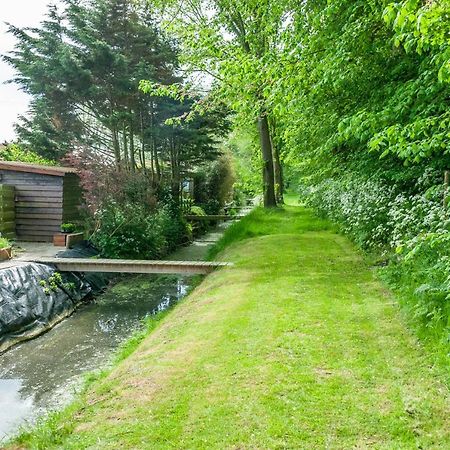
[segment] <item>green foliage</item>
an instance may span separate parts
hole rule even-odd
[[[208,221],[202,221],[198,222],[193,222],[189,223],[191,235],[194,236],[200,235],[206,233],[210,228],[212,224]],[[187,214],[195,216],[206,216],[207,214],[201,206],[194,205],[190,207],[190,208]]]
[[[233,169],[233,163],[232,156],[228,153],[224,153],[212,164],[208,178],[208,184],[209,198],[210,200],[215,199],[219,204],[222,208],[231,198],[235,181],[235,175]]]
[[[179,83],[175,83],[170,85],[164,85],[147,80],[141,80],[139,84],[139,89],[146,94],[155,97],[166,97],[171,98],[175,100],[183,101],[187,98],[187,94],[182,91],[182,87]]]
[[[233,155],[234,167],[236,181],[234,184],[234,196],[233,200],[239,205],[244,204],[247,199],[251,199],[262,192],[261,181],[259,171],[262,170],[258,152],[257,137],[255,131],[246,127],[235,127],[225,144],[228,151]]]
[[[278,56],[265,67],[266,76],[271,78],[271,89],[267,90],[267,102],[272,106],[279,137],[283,144],[283,158],[291,173],[317,180],[340,172],[351,164],[365,164],[364,170],[371,173],[375,171],[385,178],[397,178],[401,176],[405,163],[422,168],[430,166],[443,170],[450,165],[449,146],[449,129],[448,100],[450,86],[439,82],[433,49],[421,54],[406,51],[394,45],[395,34],[382,18],[386,4],[382,1],[346,0],[304,2],[302,8],[286,7],[291,26],[287,26],[282,36],[283,44],[278,50]]]
[[[400,248],[396,257],[391,258],[389,266],[383,271],[383,275],[386,279],[401,295],[402,303],[410,312],[414,322],[418,327],[422,337],[441,343],[444,348],[449,343],[450,317],[450,233],[446,229],[435,232],[429,232],[419,235]]]
[[[417,0],[407,0],[401,2],[391,3],[387,6],[384,12],[384,18],[387,23],[393,26],[396,33],[395,42],[397,46],[402,45],[408,53],[414,51],[420,54],[431,52],[435,56],[433,59],[439,70],[438,75],[439,82],[450,82],[450,39],[449,37],[450,25],[448,20],[450,12],[450,2],[445,0],[421,2]]]
[[[77,225],[73,223],[62,223],[60,229],[61,227],[61,232],[66,233],[72,233],[76,231],[77,227]]]
[[[23,119],[18,126],[19,136],[38,152],[56,157],[66,154],[77,143],[92,146],[120,159],[119,150],[124,158],[129,144],[145,131],[150,121],[150,105],[141,98],[138,89],[139,80],[146,75],[157,81],[174,82],[173,68],[177,65],[175,51],[171,43],[159,32],[148,9],[131,0],[94,0],[86,2],[67,1],[60,8],[50,5],[46,18],[37,29],[29,30],[10,26],[9,31],[18,40],[14,52],[3,58],[14,67],[18,74],[15,80],[32,95],[31,108],[31,117]]]
[[[179,218],[170,214],[168,208],[161,208],[152,212],[138,204],[118,204],[112,201],[101,208],[96,214],[95,219],[99,225],[91,237],[91,241],[100,251],[102,256],[108,258],[141,259],[157,259],[165,255],[176,246],[187,241],[187,230],[186,223]]]
[[[218,214],[228,201],[232,198],[235,179],[232,156],[228,152],[222,154],[217,160],[194,173],[194,199],[195,203],[203,208],[207,214]]]
[[[8,239],[3,237],[0,237],[0,249],[4,249],[10,247],[11,245]]]
[[[9,161],[16,161],[35,164],[52,166],[57,164],[54,160],[47,159],[32,151],[16,144],[9,144],[5,146],[0,146],[0,160]]]
[[[161,221],[162,233],[167,243],[166,246],[166,253],[169,253],[177,248],[190,242],[192,237],[191,229],[185,220],[181,216],[178,211],[170,213],[164,207],[159,213],[161,216]]]
[[[395,195],[392,190],[375,182],[358,179],[331,180],[331,179],[302,190],[301,198],[309,206],[315,209],[321,217],[329,218],[334,222],[340,225],[342,231],[351,236],[362,248],[371,249],[382,247],[388,243],[392,232],[389,225],[390,203]]]
[[[302,198],[324,217],[329,217],[363,249],[383,253],[398,273],[396,288],[408,291],[408,307],[429,330],[439,330],[440,337],[445,340],[443,329],[448,311],[443,300],[448,294],[444,283],[446,259],[444,239],[436,239],[435,233],[449,234],[448,212],[442,205],[445,196],[442,187],[444,171],[450,169],[450,116],[448,110],[450,87],[448,72],[450,56],[449,49],[449,0],[427,1],[410,0],[398,2],[355,0],[320,0],[303,2],[301,6],[284,4],[286,23],[281,38],[283,44],[274,49],[276,56],[270,60],[261,55],[254,67],[264,61],[264,76],[270,81],[270,88],[264,91],[265,104],[269,106],[277,126],[277,137],[283,141],[283,158],[288,167],[287,178],[293,183],[302,183]],[[419,256],[432,251],[422,241],[433,241],[434,260]],[[435,298],[433,273],[439,279],[440,301]],[[416,247],[420,250],[416,258],[406,258]]]
[[[264,178],[259,187],[265,191],[264,200],[267,206],[276,206],[274,172],[272,163],[274,152],[272,146],[278,153],[283,143],[275,118],[275,104],[271,98],[273,89],[280,74],[278,57],[281,49],[285,47],[283,39],[286,26],[292,14],[290,1],[279,0],[275,2],[267,0],[252,2],[237,0],[218,1],[214,0],[194,0],[185,4],[180,9],[178,0],[151,2],[159,6],[167,28],[173,32],[181,44],[182,48],[180,60],[188,70],[194,72],[202,71],[207,73],[215,79],[211,95],[235,112],[235,121],[247,127],[251,126],[260,137],[258,148],[258,164],[264,164],[265,170],[258,174]]]
[[[271,73],[267,71],[274,62],[283,31],[283,21],[287,12],[288,2],[280,1],[275,2],[263,1],[250,3],[238,0],[217,1],[203,0],[195,0],[179,8],[179,3],[175,1],[157,1],[152,3],[160,6],[168,28],[177,36],[183,46],[183,51],[180,56],[181,60],[192,71],[205,70],[219,81],[214,87],[218,96],[244,119],[244,123],[255,120],[265,105],[265,93],[270,91]],[[152,84],[148,89],[155,89]]]
[[[199,206],[198,206],[195,205],[190,208],[190,213],[191,215],[200,216],[206,216],[206,212]]]
[[[65,291],[72,291],[75,287],[74,283],[64,281],[62,276],[59,272],[55,272],[47,279],[40,280],[39,284],[43,287],[43,290],[46,295],[50,296],[52,292],[56,292],[59,288]]]
[[[30,115],[22,119],[17,128],[19,137],[38,153],[57,159],[68,154],[76,160],[80,152],[93,154],[102,159],[105,166],[113,164],[118,168],[133,172],[140,169],[157,185],[166,182],[180,183],[185,173],[191,171],[197,164],[216,159],[216,139],[227,131],[226,109],[222,107],[180,124],[166,123],[171,117],[188,115],[194,99],[174,95],[167,90],[158,95],[148,86],[183,86],[183,79],[178,76],[178,59],[175,41],[159,29],[153,9],[144,3],[131,0],[91,0],[87,1],[67,1],[58,6],[49,6],[46,19],[35,29],[23,29],[10,25],[8,30],[16,39],[15,50],[3,58],[18,72],[15,81],[32,96]],[[139,90],[140,79],[150,80],[142,85],[147,94]],[[201,100],[197,93],[195,100]]]
[[[423,194],[406,194],[396,187],[389,187],[379,181],[373,180],[353,179],[349,177],[342,179],[326,180],[317,185],[302,189],[301,199],[316,210],[320,215],[331,219],[362,248],[383,254],[383,258],[390,263],[382,272],[389,284],[400,293],[403,303],[423,337],[444,345],[448,338],[450,287],[449,254],[450,230],[450,217],[447,209],[442,202],[443,194],[442,189],[430,188]],[[429,183],[430,174],[419,181],[422,189]]]

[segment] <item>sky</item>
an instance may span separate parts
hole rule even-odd
[[[38,25],[43,18],[47,9],[47,4],[52,3],[58,3],[58,1],[46,0],[0,0],[0,54],[4,55],[14,48],[14,39],[6,33],[7,28],[5,22],[21,27]],[[18,86],[13,84],[3,84],[14,76],[13,70],[4,62],[0,60],[0,143],[13,140],[15,136],[14,133],[13,125],[19,115],[26,113],[28,106],[29,99],[27,95],[19,90]]]

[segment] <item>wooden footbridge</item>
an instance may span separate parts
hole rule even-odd
[[[169,261],[159,260],[155,261],[149,260],[122,260],[91,258],[68,258],[46,257],[29,259],[26,261],[30,262],[55,266],[58,271],[63,272],[87,272],[110,273],[156,274],[180,274],[185,275],[208,274],[219,268],[232,266],[232,263],[222,262],[182,261]]]
[[[126,260],[112,259],[90,258],[72,258],[44,257],[29,257],[24,257],[17,259],[21,262],[29,262],[54,266],[59,272],[86,272],[109,273],[150,274],[176,274],[187,275],[208,274],[219,268],[229,267],[233,265],[232,263],[222,262],[184,261],[148,260]],[[210,215],[200,216],[188,215],[184,217],[191,221],[216,221],[241,219],[245,215],[225,215]]]
[[[236,220],[241,219],[245,216],[243,215],[206,215],[202,216],[192,215],[184,215],[185,219],[189,221],[219,221]]]

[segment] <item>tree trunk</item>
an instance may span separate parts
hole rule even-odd
[[[276,200],[278,204],[284,204],[283,194],[284,192],[283,169],[280,156],[280,151],[281,147],[279,138],[277,132],[276,121],[272,115],[269,119],[269,129],[271,140],[273,155],[274,172],[275,186],[275,190]]]
[[[284,204],[283,195],[284,191],[283,170],[281,162],[280,157],[279,145],[275,142],[273,146],[274,160],[273,162],[274,166],[275,191],[276,195],[276,199],[279,204]]]
[[[135,172],[136,167],[135,154],[134,135],[133,125],[131,121],[130,123],[130,129],[129,142],[130,160],[130,164],[131,172]]]
[[[144,126],[144,122],[142,110],[140,112],[140,117],[141,137],[140,158],[142,168],[144,172],[145,173],[146,173],[146,169],[145,150],[145,143]]]
[[[120,149],[120,145],[116,126],[113,126],[112,131],[113,148],[114,152],[116,167],[119,171],[120,170],[121,160]]]
[[[277,207],[275,191],[274,168],[272,150],[269,127],[267,116],[264,112],[258,118],[258,129],[260,140],[263,163],[263,173],[264,195],[264,208]]]
[[[159,184],[161,179],[161,169],[158,157],[157,144],[156,139],[153,135],[152,139],[153,147],[153,154],[155,169],[156,182]]]
[[[155,174],[154,151],[154,147],[153,138],[151,138],[150,147],[150,165],[152,182],[155,188],[156,184]]]
[[[127,137],[127,132],[125,124],[123,124],[123,133],[122,131],[123,139],[123,143],[124,157],[124,161],[125,169],[127,170],[129,166],[128,144]]]
[[[179,206],[180,200],[180,172],[176,154],[175,144],[174,143],[173,138],[171,138],[169,143],[170,147],[171,171],[172,176],[171,181],[171,185],[172,195],[175,205]]]

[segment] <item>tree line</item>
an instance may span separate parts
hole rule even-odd
[[[155,190],[170,185],[174,199],[180,199],[180,183],[199,165],[218,159],[217,141],[228,131],[227,109],[222,105],[210,109],[207,114],[197,115],[178,124],[167,124],[168,119],[188,114],[193,103],[200,98],[200,93],[193,92],[192,97],[179,100],[168,97],[152,97],[139,90],[139,82],[145,78],[164,85],[182,85],[186,81],[181,75],[178,48],[174,39],[161,30],[155,18],[155,11],[148,4],[125,0],[63,0],[63,7],[50,6],[45,20],[36,28],[19,28],[9,24],[9,32],[17,39],[14,51],[3,58],[16,70],[17,76],[11,81],[19,84],[24,91],[31,95],[30,111],[16,125],[19,141],[47,158],[58,159],[73,153],[85,155],[85,160],[95,157],[119,170],[133,172],[143,172]]]
[[[26,30],[10,27],[18,42],[15,52],[5,58],[18,70],[16,81],[33,96],[31,118],[24,118],[18,128],[21,138],[48,155],[64,154],[75,142],[91,146],[111,157],[119,167],[144,168],[157,183],[164,175],[177,181],[189,166],[214,157],[214,140],[228,132],[226,116],[230,111],[234,127],[253,128],[253,136],[258,138],[259,158],[255,170],[261,170],[265,206],[273,206],[282,201],[283,177],[313,179],[331,177],[343,171],[376,173],[388,182],[399,182],[411,188],[427,167],[444,173],[449,167],[448,154],[448,21],[444,20],[449,8],[448,0],[425,2],[410,0],[394,3],[387,0],[307,0],[300,2],[289,0],[157,0],[136,2],[128,0],[65,0],[63,14],[54,7],[40,29]],[[211,79],[207,101],[181,77],[180,73],[206,73]],[[143,92],[137,88],[141,79],[166,89]],[[173,88],[184,95],[160,95]]]

